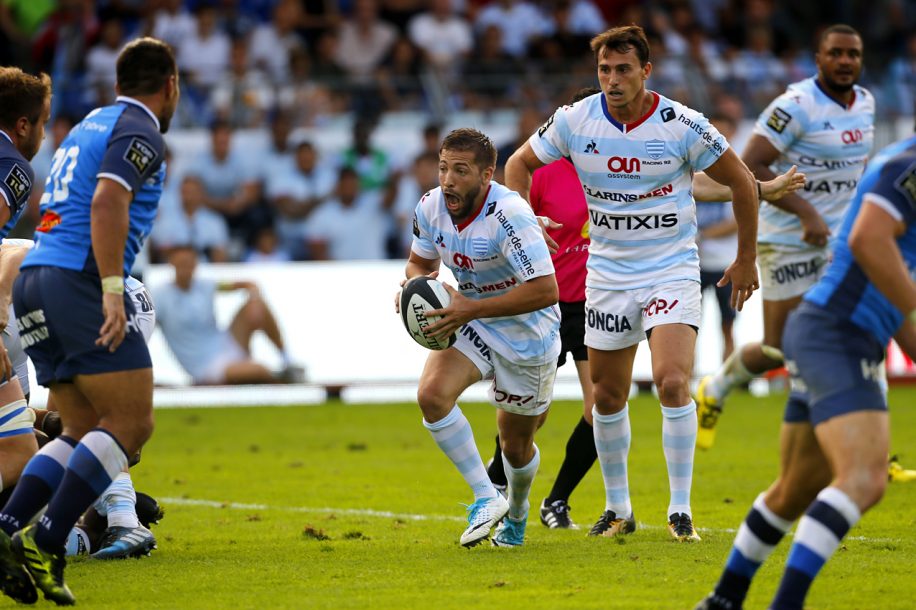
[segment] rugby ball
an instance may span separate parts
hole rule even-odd
[[[409,334],[419,345],[432,350],[443,350],[454,344],[456,337],[454,333],[445,340],[426,335],[422,332],[426,327],[440,319],[440,316],[426,316],[426,311],[445,308],[450,304],[450,296],[442,283],[435,279],[425,276],[419,276],[407,281],[402,290],[400,300],[400,311],[403,323]]]

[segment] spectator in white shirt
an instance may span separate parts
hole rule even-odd
[[[408,24],[408,33],[410,40],[422,50],[425,61],[439,70],[458,71],[465,58],[473,47],[473,37],[471,27],[467,20],[453,12],[450,0],[432,0],[430,10],[414,17]]]
[[[355,171],[346,167],[340,170],[335,196],[322,204],[314,213],[307,226],[309,249],[314,260],[376,260],[385,258],[389,222],[377,193],[361,191],[359,177]]]
[[[189,78],[189,84],[199,87],[203,92],[207,92],[221,80],[229,63],[230,45],[230,38],[218,28],[218,13],[214,6],[203,4],[198,7],[195,15],[196,27],[193,33],[180,43],[177,59],[179,67]]]

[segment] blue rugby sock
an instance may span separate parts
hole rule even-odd
[[[9,535],[24,527],[46,504],[60,484],[68,462],[77,444],[76,440],[67,436],[61,435],[47,444],[27,463],[9,500],[0,513],[0,527]]]
[[[84,436],[74,450],[57,491],[51,499],[46,512],[41,518],[35,536],[36,544],[43,549],[58,552],[63,548],[71,529],[83,513],[109,486],[114,478],[127,467],[128,457],[118,441],[107,430],[96,428]]]

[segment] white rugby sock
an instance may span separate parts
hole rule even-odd
[[[94,505],[99,514],[107,517],[109,527],[122,527],[135,528],[140,525],[136,512],[136,495],[129,472],[120,472]]]
[[[690,502],[694,456],[698,424],[696,414],[696,404],[692,401],[685,406],[673,408],[661,406],[663,417],[663,448],[666,460],[669,479],[670,499],[667,516],[677,513],[691,515]]]
[[[495,497],[498,493],[491,483],[475,443],[471,426],[459,407],[456,404],[446,417],[432,424],[423,419],[423,424],[430,432],[438,446],[455,465],[473,491],[475,499]]]
[[[606,491],[606,510],[611,510],[620,518],[626,518],[633,514],[628,490],[627,463],[631,437],[627,404],[622,411],[609,415],[600,415],[593,406],[593,428],[598,459],[601,469]]]
[[[540,456],[538,448],[535,444],[534,449],[535,453],[530,462],[520,468],[513,468],[503,454],[502,459],[508,483],[508,489],[509,517],[515,520],[526,518],[529,510],[529,492],[539,466]]]
[[[731,390],[750,381],[755,376],[747,368],[742,359],[743,347],[735,350],[723,364],[719,368],[711,378],[707,386],[707,392],[720,402],[726,397]]]

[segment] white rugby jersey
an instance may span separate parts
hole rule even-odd
[[[610,116],[603,93],[595,94],[571,106],[563,106],[528,140],[538,158],[546,164],[568,155],[576,168],[589,207],[591,244],[589,249],[587,286],[607,290],[624,290],[684,279],[699,281],[699,260],[695,238],[697,229],[695,204],[692,193],[692,175],[716,162],[728,148],[728,143],[703,115],[652,91],[655,101],[649,112],[637,122],[623,125]]]
[[[495,182],[491,182],[483,206],[477,215],[459,228],[453,224],[439,186],[422,197],[415,210],[412,251],[424,259],[441,259],[452,272],[458,284],[457,289],[468,298],[483,299],[501,295],[529,280],[554,273],[552,261],[540,228],[531,208],[518,194]],[[503,357],[528,365],[542,364],[555,360],[559,355],[559,310],[556,305],[525,314],[473,320],[460,330],[474,340],[474,331],[493,349]]]
[[[759,117],[753,133],[763,136],[781,153],[772,167],[776,173],[783,173],[795,164],[807,177],[805,187],[798,194],[808,201],[821,214],[831,231],[831,239],[837,235],[846,211],[855,194],[858,183],[873,145],[875,104],[872,94],[865,88],[854,86],[854,98],[848,107],[829,97],[813,77],[790,85],[785,93],[776,98]],[[799,217],[763,201],[760,208],[759,241],[804,249],[812,247],[801,240],[803,233]]]

